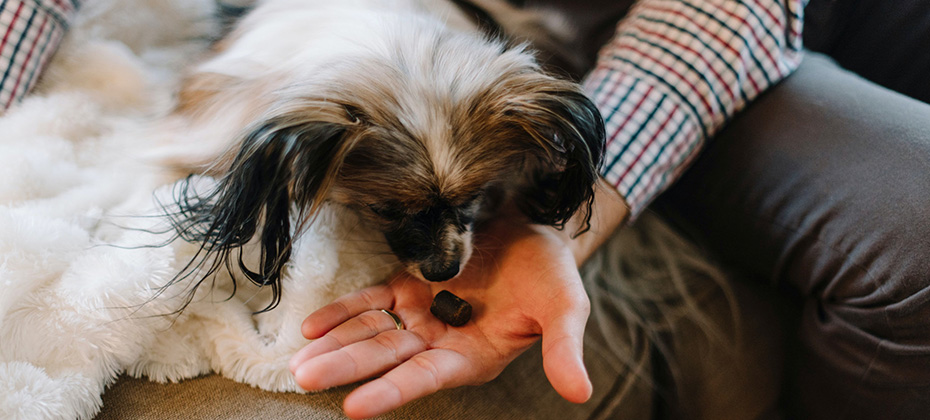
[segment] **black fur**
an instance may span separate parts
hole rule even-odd
[[[183,182],[176,199],[178,210],[168,215],[180,237],[187,241],[201,244],[200,252],[169,285],[195,274],[205,279],[224,267],[233,275],[235,266],[252,282],[260,286],[271,286],[273,294],[273,300],[262,312],[273,309],[280,301],[280,284],[282,272],[290,257],[292,244],[291,209],[292,203],[296,205],[297,219],[301,221],[328,181],[328,174],[338,162],[337,157],[345,131],[343,126],[333,123],[314,123],[290,126],[277,122],[269,122],[252,131],[244,138],[227,174],[212,191],[200,197],[192,191],[188,180]],[[243,259],[241,247],[249,242],[260,231],[260,262],[257,268],[250,267]],[[206,273],[194,272],[207,265]]]
[[[235,4],[236,2],[231,3],[221,0],[217,0],[216,3],[217,7],[215,12],[216,18],[220,23],[221,27],[221,32],[223,35],[228,34],[240,19],[254,8],[254,5],[250,4]]]
[[[549,144],[537,151],[539,159],[552,165],[538,168],[530,174],[531,182],[520,191],[516,203],[520,210],[535,223],[562,228],[578,209],[585,211],[585,218],[576,235],[585,232],[589,227],[595,188],[603,158],[603,150],[605,146],[605,133],[604,122],[597,108],[583,93],[576,91],[555,92],[544,92],[531,111],[525,109],[517,112],[528,113],[524,127],[534,138],[546,140]]]
[[[402,261],[415,261],[419,263],[421,273],[428,281],[446,281],[459,273],[463,249],[457,247],[447,252],[439,252],[447,227],[452,226],[461,234],[473,228],[477,207],[470,202],[457,206],[441,201],[424,210],[413,214],[393,210],[384,219],[393,221],[384,228],[384,236],[393,253]]]

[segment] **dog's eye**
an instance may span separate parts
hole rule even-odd
[[[475,216],[472,212],[464,211],[460,211],[462,212],[458,212],[458,218],[460,223],[467,226],[467,225],[471,225],[476,220]]]
[[[470,225],[474,223],[484,194],[478,194],[468,200],[464,205],[454,210],[459,222],[464,225]]]
[[[458,206],[467,207],[472,207],[480,204],[484,200],[486,196],[486,192],[483,190],[479,190],[479,191],[467,196],[463,199],[459,199],[457,203]]]
[[[343,105],[347,115],[347,118],[354,124],[360,124],[364,118],[364,114],[359,108],[349,105]]]
[[[383,218],[390,220],[398,220],[404,217],[405,213],[402,211],[392,207],[385,207],[372,204],[367,204],[368,208],[376,215]]]

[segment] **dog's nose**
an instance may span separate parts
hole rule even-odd
[[[459,273],[460,267],[459,261],[456,260],[446,265],[421,265],[420,269],[421,273],[426,280],[433,282],[440,282],[448,280],[454,277]]]

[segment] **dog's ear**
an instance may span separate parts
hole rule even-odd
[[[178,235],[188,241],[201,243],[201,252],[186,269],[191,270],[208,263],[207,277],[225,266],[229,271],[236,266],[255,284],[272,287],[273,301],[265,310],[270,310],[279,302],[281,273],[291,254],[292,236],[291,220],[294,215],[298,221],[306,221],[315,213],[325,196],[346,152],[346,126],[335,122],[315,122],[291,123],[280,120],[266,122],[247,132],[235,151],[228,170],[211,193],[199,196],[185,185],[176,196],[178,211],[171,217]],[[251,269],[243,259],[241,248],[260,232],[260,253],[259,267]]]
[[[527,168],[530,181],[518,191],[517,204],[523,213],[536,223],[551,225],[561,228],[579,209],[586,212],[579,233],[587,229],[605,143],[605,131],[603,119],[595,105],[572,83],[560,81],[551,81],[541,88],[511,104],[510,112],[514,114],[516,122],[532,141],[530,147],[534,152],[536,162],[529,164]]]

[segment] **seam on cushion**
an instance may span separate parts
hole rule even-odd
[[[876,335],[859,327],[858,330],[871,336],[877,338],[877,343],[872,351],[872,355],[866,368],[858,380],[857,387],[861,388],[865,383],[866,379],[871,373],[884,348],[890,343],[898,343],[898,335],[890,320],[889,311],[886,304],[882,309],[882,317],[891,336],[890,339]],[[862,272],[872,283],[877,285],[880,291],[887,291],[886,284],[877,281],[875,277],[870,271],[857,261],[850,265]],[[755,217],[757,222],[768,223],[775,227],[792,233],[798,236],[799,232],[797,228],[793,228],[785,224],[770,218]],[[831,245],[826,241],[822,240],[819,234],[814,240],[814,245],[826,250],[842,255],[846,255]],[[929,382],[925,382],[920,385],[925,387]],[[845,418],[848,412],[844,412],[844,415],[839,418]],[[749,215],[744,209],[743,213]]]
[[[896,334],[895,327],[894,329],[890,320],[888,308],[884,307],[882,313],[883,313],[885,322],[887,327],[891,333],[893,341],[896,343],[899,342],[897,332]]]
[[[854,259],[849,267],[859,270],[874,287],[884,296],[893,295],[888,291],[886,282],[882,282],[871,272],[869,267],[857,259]],[[825,240],[818,234],[814,239],[816,245],[822,249],[826,249],[842,258],[849,254],[837,248],[831,243]],[[891,338],[894,342],[898,342],[898,335],[890,319],[888,311],[887,305],[883,305],[882,310],[882,319],[884,320],[886,328],[891,333]],[[773,226],[777,226],[797,236],[803,236],[799,227],[792,228],[783,224],[772,221]]]
[[[751,214],[743,209],[744,215],[749,216],[759,222],[768,223],[771,225],[791,233],[795,236],[803,236],[799,226],[793,226],[771,218],[766,218]],[[873,285],[876,285],[879,289],[884,288],[884,284],[878,281],[868,268],[857,261],[854,261],[852,266],[862,271]],[[827,241],[822,239],[822,235],[818,235],[813,238],[815,243],[829,250],[834,253],[841,255],[847,255],[835,247]]]
[[[868,364],[866,368],[863,372],[858,381],[856,388],[861,388],[864,383],[866,378],[872,370],[876,360],[881,352],[882,344],[886,340],[880,340],[876,345],[873,355]],[[849,411],[852,406],[852,401],[855,397],[855,393],[851,393],[847,399],[847,403],[845,404],[845,408],[843,414],[840,418],[845,418],[849,415]]]
[[[767,223],[774,227],[779,228],[792,234],[796,237],[801,236],[800,227],[787,224],[773,218],[767,218],[756,215],[746,211],[744,207],[740,206],[741,211],[747,216],[759,223]],[[858,261],[854,261],[850,266],[861,271],[872,284],[877,286],[878,291],[887,292],[886,284],[879,281],[871,272],[868,267]],[[819,234],[813,238],[815,244],[836,254],[842,256],[846,254],[835,247],[827,241],[823,240],[821,235]],[[883,307],[882,312],[886,327],[891,334],[893,340],[897,343],[897,334],[890,321],[887,307]],[[818,299],[823,299],[819,296]]]

